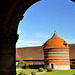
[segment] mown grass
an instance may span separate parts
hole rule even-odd
[[[20,74],[21,71],[25,71],[26,73],[26,75],[32,74],[30,73],[33,71],[39,72],[38,71],[38,69],[25,69],[21,70],[16,70],[17,75]]]
[[[43,74],[38,74],[41,75],[75,75],[75,70],[73,69],[71,70],[55,70],[52,72],[47,72]]]
[[[53,70],[53,72],[48,72],[41,74],[37,74],[40,75],[75,75],[75,69],[70,69],[72,70]],[[19,70],[15,71],[17,72],[17,75],[20,74],[21,71],[25,71],[26,73],[26,75],[30,75],[31,72],[34,71],[38,72],[38,69],[25,69],[23,70]],[[46,70],[45,69],[45,71],[46,71]]]

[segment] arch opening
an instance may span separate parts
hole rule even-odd
[[[66,25],[66,27],[63,24],[64,24],[63,22],[65,22],[66,24],[70,23],[66,20],[66,22],[65,21],[63,21],[65,17],[61,20],[61,23],[57,23],[60,24],[63,23],[61,26],[62,26],[62,32],[61,32],[63,34],[63,32],[65,33],[65,32],[67,33],[67,32],[69,33],[68,31],[69,29],[67,28],[68,29],[67,32],[66,32],[66,29],[65,29],[66,27],[68,27],[68,25]],[[62,44],[65,45],[65,46],[68,45],[66,43]],[[61,28],[59,29],[59,32],[61,31]],[[63,35],[59,35],[63,37],[65,37]],[[46,25],[47,22],[45,21],[46,22],[45,25],[47,26],[48,24]],[[57,25],[57,26],[60,26],[60,25]],[[68,23],[66,23],[67,21]],[[56,28],[56,27],[53,27]],[[65,36],[66,36],[66,33]],[[66,10],[66,9],[65,9]],[[55,12],[54,13],[55,13]],[[65,14],[66,15],[66,14]],[[69,15],[70,15],[70,14]],[[51,16],[51,15],[50,15]],[[62,15],[63,16],[63,15]],[[48,18],[49,19],[49,18]],[[51,20],[51,19],[50,20]],[[60,21],[60,20],[59,21]],[[63,22],[62,21],[63,21]],[[48,23],[49,23],[49,22]],[[55,25],[54,25],[55,26]],[[49,26],[48,27],[49,27]],[[46,28],[46,27],[45,27]],[[65,27],[65,28],[64,27]],[[45,29],[46,30],[46,29]],[[51,30],[51,29],[50,29]],[[50,37],[50,36],[49,36]],[[47,38],[48,38],[48,37]],[[30,46],[31,46],[31,45]]]

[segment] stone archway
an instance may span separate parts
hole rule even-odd
[[[33,4],[41,0],[30,0],[32,1],[28,0],[3,0],[1,1],[0,2],[0,75],[16,75],[16,58],[15,54],[16,56],[15,47],[16,49],[15,45],[18,38],[17,30],[19,22],[23,17],[23,13]]]
[[[15,45],[18,38],[17,31],[18,26],[19,22],[23,17],[23,13],[33,4],[41,0],[1,0],[0,3],[0,75],[16,75],[16,67],[15,60],[16,62],[15,52],[16,54],[15,49]],[[71,0],[74,1],[75,1],[75,0]]]

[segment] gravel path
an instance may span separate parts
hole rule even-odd
[[[42,74],[47,72],[45,71],[43,72],[35,73],[38,74]]]
[[[18,70],[24,70],[22,69],[15,69]]]
[[[40,74],[46,73],[46,71],[42,72],[36,73],[37,75]],[[31,73],[30,75],[32,75]]]

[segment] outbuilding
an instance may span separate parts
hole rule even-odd
[[[43,47],[44,55],[44,67],[47,68],[52,68],[58,70],[69,70],[70,68],[70,64],[69,51],[69,47],[67,42],[63,39],[59,37],[56,33],[56,31],[53,36],[48,40],[44,43],[44,49]]]

